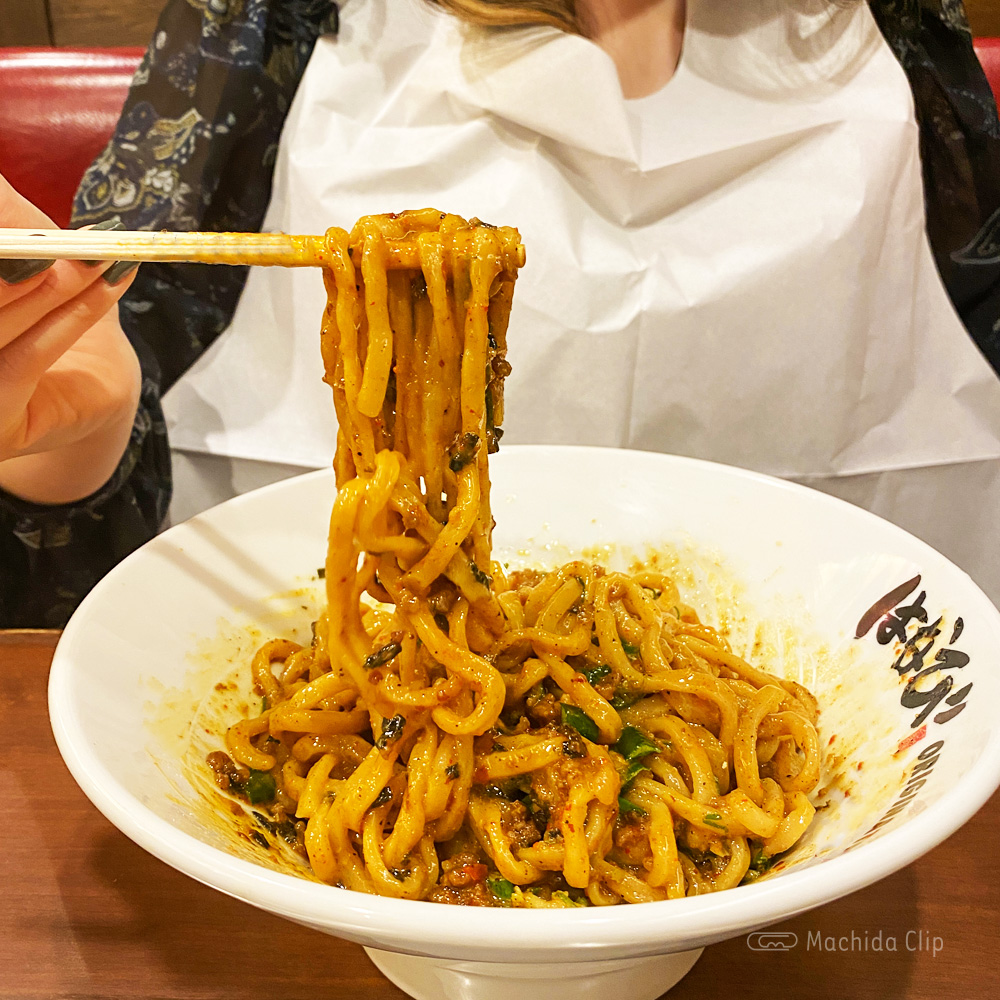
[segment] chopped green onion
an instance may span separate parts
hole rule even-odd
[[[634,812],[640,815],[646,815],[646,810],[630,800],[622,796],[618,796],[618,806],[620,815]]]
[[[492,577],[481,569],[471,558],[469,562],[471,572],[475,580],[483,587],[489,588],[492,583]]]
[[[492,364],[488,364],[486,375],[487,387],[485,391],[485,406],[487,454],[495,454],[499,449],[499,441],[503,434],[503,430],[495,426],[495,408],[493,394],[489,386],[493,376]]]
[[[623,638],[620,640],[624,651],[628,657],[632,658],[637,657],[640,651],[640,647],[631,643]]]
[[[652,753],[658,752],[659,746],[647,736],[634,726],[625,726],[619,739],[612,748],[626,759],[627,764],[621,775],[623,789],[625,789],[638,774],[647,768],[642,759]]]
[[[622,734],[612,748],[627,760],[631,760],[659,751],[659,746],[635,726],[628,725],[623,728]]]
[[[507,879],[499,877],[487,878],[487,885],[494,896],[506,904],[510,903],[514,889],[514,885]]]
[[[384,749],[392,742],[400,737],[405,727],[406,721],[405,716],[398,714],[388,719],[383,719],[381,736],[376,742],[377,749]]]
[[[623,689],[617,689],[612,697],[611,704],[615,709],[620,711],[631,706],[640,700],[644,695],[640,692],[630,692]]]
[[[605,664],[600,664],[596,666],[584,669],[580,671],[592,686],[611,673],[610,667]]]
[[[449,467],[452,472],[458,472],[475,459],[479,444],[479,436],[473,433],[465,433],[458,438],[449,451]]]
[[[551,900],[558,903],[564,907],[569,908],[585,907],[589,905],[585,898],[577,899],[573,899],[566,890],[554,890],[551,895]]]
[[[727,828],[721,821],[721,815],[717,812],[707,812],[704,817],[705,824],[725,832]]]
[[[544,684],[540,681],[529,690],[526,696],[526,703],[528,707],[532,707],[546,695],[546,690]]]
[[[600,734],[598,727],[591,717],[581,709],[571,704],[561,703],[562,723],[575,729],[583,736],[592,741],[598,741]]]
[[[384,645],[370,655],[364,660],[363,665],[364,669],[369,670],[386,665],[401,652],[401,644],[397,642],[391,642]]]
[[[251,770],[244,786],[245,794],[252,805],[272,801],[275,797],[277,790],[275,779],[269,772],[263,771]]]
[[[636,758],[628,762],[621,775],[622,785],[623,791],[641,771],[648,769],[641,759]]]

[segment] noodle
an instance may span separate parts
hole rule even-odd
[[[327,605],[308,648],[277,638],[261,647],[250,665],[254,689],[264,700],[260,716],[235,722],[226,735],[227,752],[208,756],[219,785],[267,811],[266,830],[303,850],[318,878],[356,891],[474,905],[566,906],[661,900],[735,886],[765,870],[800,838],[815,812],[807,797],[820,778],[815,700],[805,689],[745,663],[681,601],[673,580],[650,569],[627,575],[577,560],[550,572],[507,573],[492,560],[489,458],[502,433],[507,324],[520,256],[519,233],[428,210],[361,219],[352,232],[328,231],[324,256],[328,301],[321,334],[322,355],[339,422],[335,468],[338,491],[331,517],[325,575]]]

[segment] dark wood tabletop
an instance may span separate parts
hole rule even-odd
[[[271,1000],[397,1000],[406,996],[378,973],[360,947],[276,918],[199,884],[145,853],[105,820],[79,790],[60,759],[47,720],[46,683],[57,632],[0,632],[0,718],[4,735],[0,755],[0,998],[257,998]],[[785,953],[753,951],[744,936],[708,948],[690,974],[668,994],[671,1000],[732,996],[745,1000],[870,998],[880,1000],[995,999],[1000,996],[1000,795],[996,795],[963,829],[922,859],[873,886],[773,928],[795,934],[798,942]]]

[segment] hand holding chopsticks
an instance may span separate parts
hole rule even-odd
[[[72,503],[95,492],[111,478],[133,434],[142,381],[138,357],[120,325],[116,303],[127,288],[135,263],[93,265],[40,259],[22,254],[20,259],[0,259],[0,488],[24,500],[43,505]],[[27,233],[59,233],[47,218],[0,178],[0,226],[37,227],[12,230],[20,237]],[[109,231],[96,231],[93,236],[111,236]]]

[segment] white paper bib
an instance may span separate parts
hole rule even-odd
[[[681,66],[663,91],[638,101],[623,100],[611,58],[589,41],[552,30],[472,31],[412,0],[354,0],[342,5],[340,34],[318,42],[285,127],[265,229],[304,233],[353,224],[360,215],[428,206],[519,228],[527,251],[510,325],[505,442],[590,443],[667,451],[736,464],[783,476],[838,476],[1000,457],[1000,384],[963,329],[936,273],[925,234],[917,130],[908,83],[864,3],[847,10],[811,0],[734,4],[727,0],[690,0]],[[336,443],[330,390],[321,383],[318,329],[325,297],[318,272],[255,268],[231,328],[166,397],[169,429],[176,448],[307,466],[328,465]]]

